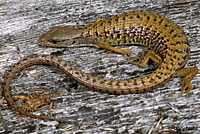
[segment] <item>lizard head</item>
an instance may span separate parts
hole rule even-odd
[[[40,36],[38,42],[42,45],[50,47],[71,47],[75,44],[77,44],[81,41],[79,40],[84,40],[82,39],[81,39],[83,31],[85,27],[86,26],[65,26],[63,27],[57,27],[53,28],[46,33]]]

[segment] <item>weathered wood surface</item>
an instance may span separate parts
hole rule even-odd
[[[170,98],[176,96],[180,93],[181,80],[177,78],[150,92],[139,94],[121,95],[117,96],[91,91],[84,87],[71,81],[68,77],[55,68],[43,66],[36,66],[28,71],[24,71],[12,82],[12,90],[13,94],[31,93],[31,85],[35,88],[43,88],[55,91],[63,92],[63,95],[55,98],[54,100],[57,117],[68,119],[75,123],[69,124],[62,124],[52,121],[40,121],[17,115],[15,111],[10,108],[3,105],[3,99],[0,99],[0,133],[45,133],[49,132],[56,133],[102,133],[147,133],[151,131],[152,125],[154,128],[152,133],[158,133],[166,129],[173,130],[179,133],[200,133],[200,86],[200,77],[199,73],[191,83],[196,87],[190,94],[189,98],[182,97],[180,98]],[[37,41],[38,37],[43,33],[47,32],[51,28],[56,26],[73,25],[79,25],[92,23],[98,17],[102,18],[121,13],[136,10],[145,10],[160,14],[169,18],[183,28],[188,37],[191,47],[191,58],[186,66],[196,66],[200,69],[199,65],[200,57],[200,2],[197,0],[186,1],[164,0],[155,1],[151,0],[147,2],[133,1],[114,1],[87,1],[69,0],[64,2],[60,0],[32,1],[31,0],[0,0],[0,7],[0,75],[1,81],[4,73],[10,65],[17,62],[24,57],[33,54],[55,54],[69,61],[81,70],[96,76],[108,79],[128,79],[149,74],[156,66],[150,65],[143,69],[137,67],[129,64],[122,55],[115,54],[102,50],[94,48],[80,48],[66,49],[46,48],[39,45]],[[143,50],[139,47],[133,47],[133,55],[137,55]],[[156,129],[156,125],[161,117],[163,119]],[[136,125],[133,124],[140,119],[143,119]],[[33,75],[39,72],[38,76]],[[65,129],[70,127],[70,130]]]

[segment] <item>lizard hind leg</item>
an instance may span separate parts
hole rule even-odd
[[[188,97],[190,92],[194,87],[191,83],[191,80],[197,75],[198,71],[199,71],[197,67],[190,67],[186,68],[183,68],[177,71],[175,75],[173,76],[176,77],[183,77],[182,85],[181,88],[181,92],[179,96],[177,97],[181,97],[182,96],[184,91],[187,89],[186,97]]]
[[[154,52],[155,51],[150,50],[145,53],[143,51],[143,56],[141,57],[130,57],[131,55],[131,49],[133,48],[127,48],[123,49],[114,47],[107,44],[98,44],[97,47],[105,49],[109,51],[121,54],[125,56],[129,62],[130,63],[138,66],[144,68],[147,64],[150,58],[151,60],[152,58],[153,62],[154,62],[159,66],[162,62],[163,60],[159,55]],[[138,59],[139,60],[138,64],[137,62],[129,61],[134,59]]]
[[[130,57],[126,59],[130,62],[128,63],[130,63],[138,66],[144,68],[147,64],[149,60],[150,59],[159,66],[163,61],[163,59],[157,54],[153,51],[151,50],[147,51],[146,54],[143,50],[143,54],[142,57],[136,57],[138,56],[134,57]],[[132,60],[135,59],[139,60],[139,62],[129,61]]]

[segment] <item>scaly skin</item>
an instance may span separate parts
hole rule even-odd
[[[80,71],[71,65],[66,61],[57,57],[49,55],[34,55],[20,61],[16,64],[5,74],[4,89],[4,94],[7,101],[19,112],[30,117],[44,119],[44,117],[36,116],[24,111],[20,107],[16,105],[11,96],[9,87],[12,80],[16,73],[25,68],[33,65],[42,64],[46,64],[54,66],[60,69],[70,77],[79,83],[98,91],[116,94],[120,94],[139,93],[149,91],[175,77],[183,77],[183,80],[180,97],[188,87],[187,96],[193,87],[190,82],[198,72],[197,67],[184,68],[185,65],[189,58],[189,53],[190,51],[187,39],[182,29],[181,29],[174,23],[168,19],[153,13],[140,11],[134,11],[111,17],[104,20],[97,19],[94,23],[84,26],[70,26],[54,28],[39,38],[39,42],[43,45],[53,47],[65,47],[82,46],[79,44],[83,44],[87,46],[94,46],[107,49],[107,50],[126,55],[129,60],[130,51],[112,47],[111,45],[135,44],[139,44],[150,48],[150,51],[144,54],[142,58],[137,57],[133,57],[133,59],[139,59],[139,63],[133,62],[129,62],[143,68],[151,58],[159,67],[152,73],[142,78],[131,80],[107,80],[94,77]]]
[[[10,93],[10,84],[16,73],[17,73],[21,70],[22,70],[27,67],[32,65],[37,64],[39,64],[39,61],[35,59],[36,61],[35,60],[34,64],[30,63],[32,62],[31,58],[34,58],[34,56],[32,56],[28,58],[20,61],[20,63],[18,63],[11,67],[11,70],[5,73],[4,78],[3,88],[4,96],[8,103],[16,110],[21,114],[29,117],[34,118],[46,120],[49,120],[63,122],[70,122],[70,121],[62,119],[58,119],[50,117],[36,115],[29,112],[29,110],[24,109],[24,107],[19,106],[13,99]],[[39,60],[40,59],[39,57],[41,56],[38,56]],[[50,98],[47,97],[47,99],[50,99]],[[39,103],[43,103],[45,102],[41,102]],[[26,60],[30,59],[29,61]],[[34,110],[35,109],[31,110],[34,111]],[[20,98],[19,96],[18,98]],[[39,97],[38,99],[40,99]],[[33,99],[32,101],[34,101]],[[43,101],[45,101],[44,99]],[[49,100],[45,100],[47,101]]]

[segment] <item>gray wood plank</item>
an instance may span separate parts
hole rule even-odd
[[[65,118],[74,122],[71,124],[60,124],[54,121],[40,121],[17,115],[15,111],[1,103],[3,103],[0,99],[0,133],[65,133],[70,133],[74,132],[79,133],[148,133],[153,125],[157,124],[159,119],[163,118],[157,129],[155,127],[152,133],[160,133],[168,129],[169,131],[173,129],[178,133],[196,133],[200,132],[200,103],[199,99],[200,91],[200,75],[198,74],[191,83],[196,87],[190,94],[189,98],[182,97],[180,98],[170,98],[176,96],[180,93],[181,81],[178,77],[150,92],[140,94],[120,95],[110,95],[92,91],[74,82],[60,71],[54,68],[45,66],[36,66],[28,71],[24,71],[18,75],[12,84],[12,94],[27,94],[32,92],[31,87],[38,88],[44,88],[49,90],[63,92],[63,94],[54,98],[55,107],[52,111],[56,113],[57,118]],[[94,48],[74,48],[70,49],[56,48],[48,48],[40,46],[37,40],[40,35],[46,32],[51,28],[56,26],[75,25],[80,25],[92,23],[98,17],[103,18],[125,12],[136,10],[145,10],[160,14],[172,20],[180,26],[185,32],[191,45],[191,57],[186,66],[197,66],[200,70],[200,43],[200,2],[197,0],[184,1],[166,0],[160,0],[156,1],[152,0],[142,2],[137,0],[117,1],[101,1],[89,0],[85,1],[71,0],[64,1],[56,0],[37,1],[29,0],[6,0],[0,2],[0,77],[3,81],[3,75],[10,65],[14,64],[24,57],[34,54],[54,54],[67,60],[84,72],[100,77],[108,79],[130,79],[140,76],[144,76],[154,70],[156,66],[150,65],[143,69],[128,64],[125,57],[102,50]],[[133,55],[137,55],[142,52],[142,48],[133,46]],[[36,72],[40,72],[39,76],[33,76]],[[140,119],[143,119],[136,125],[133,124]],[[40,112],[35,113],[40,114]]]

